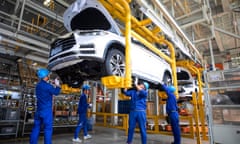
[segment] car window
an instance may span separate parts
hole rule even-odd
[[[187,87],[185,88],[193,88],[193,84],[187,84],[183,86]]]
[[[135,38],[131,38],[131,42],[135,44],[148,49],[146,46],[139,41],[134,39]]]
[[[177,72],[177,79],[180,80],[189,80],[190,78],[189,74],[187,72],[181,71],[182,72]]]
[[[84,30],[92,30],[96,29],[107,30],[111,29],[111,25],[105,16],[102,12],[95,8],[86,8],[73,18],[71,22],[71,26],[72,30],[77,30],[75,29]]]

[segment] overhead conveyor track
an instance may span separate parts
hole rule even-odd
[[[153,23],[151,19],[145,19],[141,21],[139,20],[130,13],[130,8],[129,3],[130,1],[108,0],[99,0],[115,19],[117,19],[125,24],[125,29],[124,29],[126,40],[126,49],[125,53],[126,57],[126,73],[125,78],[124,78],[113,76],[106,77],[102,78],[102,80],[103,84],[109,88],[117,88],[130,87],[132,86],[131,82],[131,78],[130,55],[130,42],[131,36],[137,39],[150,49],[152,51],[158,55],[166,60],[171,65],[173,76],[173,82],[175,87],[177,88],[176,68],[175,59],[175,51],[173,45],[167,40],[166,40],[164,36],[160,34],[161,30],[161,28],[157,26],[155,26],[151,31],[147,26]],[[153,45],[155,44],[162,44],[167,45],[171,54],[170,57],[166,55]]]
[[[139,5],[141,5],[141,6],[140,10],[149,18],[153,21],[153,23],[159,27],[160,27],[163,32],[180,50],[184,51],[188,51],[190,54],[189,53],[190,59],[191,59],[199,63],[202,63],[202,59],[203,59],[201,55],[194,45],[192,43],[187,37],[186,35],[178,25],[174,19],[172,17],[167,11],[164,7],[162,3],[157,0],[136,0]]]

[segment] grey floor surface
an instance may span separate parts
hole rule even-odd
[[[122,130],[115,129],[102,127],[94,127],[93,131],[92,131],[88,133],[92,135],[92,139],[86,140],[81,143],[84,144],[126,144],[126,142],[127,136],[126,136],[124,131]],[[149,134],[147,135],[148,141],[147,139],[147,144],[170,144],[173,140],[172,136],[161,135],[157,134]],[[59,134],[53,134],[52,143],[53,144],[78,144],[72,142],[73,134],[73,132],[67,132],[69,133]],[[0,138],[0,144],[28,144],[29,138],[29,137],[20,138],[16,138],[10,137],[12,138]],[[184,138],[182,138],[182,144],[197,144],[196,140]],[[133,144],[141,144],[141,140],[139,132],[134,134],[134,139]],[[40,136],[38,143],[39,144],[43,144],[43,136]],[[210,143],[206,141],[202,141],[202,144],[208,144]],[[80,137],[80,139],[82,134],[81,132]]]

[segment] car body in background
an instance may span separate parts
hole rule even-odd
[[[182,97],[192,97],[192,93],[194,92],[198,92],[199,89],[198,88],[197,81],[195,80],[180,80],[182,81],[178,81],[178,88],[179,96]]]
[[[192,99],[192,94],[193,92],[197,92],[199,91],[199,87],[197,81],[186,68],[181,67],[177,67],[177,73],[178,85],[178,89],[179,97],[182,98]]]
[[[65,26],[70,33],[59,37],[53,41],[50,51],[48,67],[51,71],[56,72],[64,83],[72,87],[79,87],[84,80],[100,80],[101,77],[110,75],[125,76],[125,38],[122,34],[117,24],[105,8],[97,1],[90,0],[86,1],[77,1],[70,6],[64,13],[64,22]],[[163,59],[151,51],[141,43],[133,38],[131,40],[131,50],[130,52],[132,75],[135,78],[149,82],[152,87],[157,87],[159,83],[163,81],[166,83],[172,83],[172,77],[170,65]]]

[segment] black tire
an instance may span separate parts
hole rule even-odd
[[[172,77],[167,73],[165,73],[163,79],[164,84],[168,85],[172,85]]]
[[[105,59],[105,64],[106,74],[108,75],[125,76],[125,56],[122,51],[121,51],[117,49],[110,49],[108,53],[107,54],[106,61]]]

